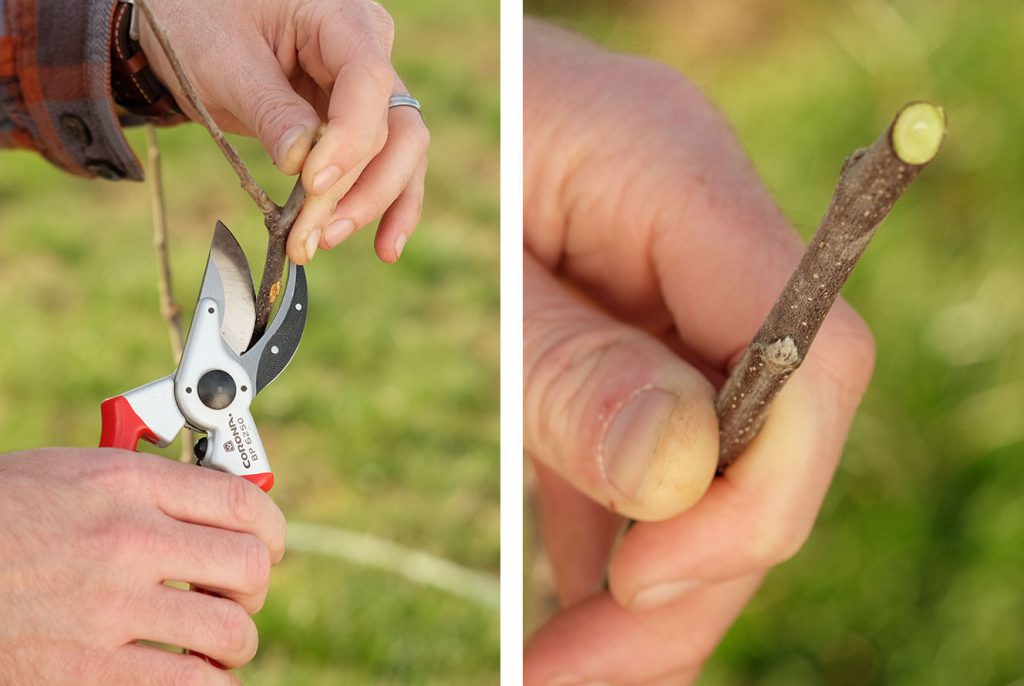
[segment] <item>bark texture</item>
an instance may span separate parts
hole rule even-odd
[[[723,472],[753,439],[764,424],[771,401],[803,360],[821,325],[876,230],[901,195],[937,152],[945,130],[945,120],[941,109],[929,103],[915,102],[904,106],[884,133],[868,148],[856,151],[844,163],[833,198],[819,227],[785,288],[719,393],[716,403],[720,426],[719,472]],[[901,158],[897,151],[911,149],[920,163],[912,164]],[[921,118],[922,112],[934,116]]]

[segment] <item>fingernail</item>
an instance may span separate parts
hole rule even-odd
[[[298,160],[291,160],[291,157],[298,152],[299,143],[305,137],[310,137],[310,132],[308,128],[300,125],[298,125],[287,130],[280,138],[277,144],[275,155],[275,164],[280,168],[293,167],[298,166]]]
[[[314,194],[321,194],[328,190],[341,176],[340,170],[337,166],[331,165],[318,172],[314,177],[312,190]]]
[[[306,248],[307,261],[312,260],[316,252],[321,235],[321,231],[315,228],[309,235],[306,240],[305,248]]]
[[[400,257],[405,246],[407,239],[404,234],[400,234],[396,239],[394,244],[394,248],[396,255],[396,260]]]
[[[682,580],[654,584],[642,589],[634,595],[628,604],[631,609],[642,610],[659,607],[677,599],[698,586],[700,582],[693,580]]]
[[[332,248],[339,244],[350,236],[355,229],[355,225],[353,221],[348,219],[341,219],[333,222],[328,225],[324,231],[324,236],[327,243]]]
[[[632,499],[638,495],[646,477],[663,429],[679,400],[678,395],[659,388],[649,388],[639,392],[626,402],[614,417],[606,435],[599,456],[601,469],[606,480],[625,497]]]

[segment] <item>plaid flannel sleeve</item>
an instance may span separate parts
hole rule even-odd
[[[0,0],[0,148],[19,148],[35,150],[58,167],[80,176],[139,180],[143,178],[141,166],[124,137],[110,91],[110,27],[116,0]]]

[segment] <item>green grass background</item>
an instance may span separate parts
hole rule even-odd
[[[310,307],[306,336],[290,368],[254,402],[253,412],[278,477],[273,496],[289,518],[345,527],[382,536],[496,575],[499,563],[498,338],[498,2],[397,0],[386,3],[397,24],[395,63],[412,92],[421,99],[433,137],[424,219],[397,266],[384,265],[372,253],[372,230],[365,230],[340,248],[317,256],[309,269]],[[0,359],[0,452],[49,445],[94,446],[99,437],[99,401],[169,372],[173,365],[157,296],[148,191],[144,185],[83,181],[61,173],[30,153],[0,154],[0,299],[5,307]],[[261,653],[241,675],[253,686],[360,684],[495,684],[498,667],[498,611],[353,564],[293,552],[274,570],[270,598],[257,620],[261,633]],[[186,126],[162,132],[175,293],[189,323],[215,221],[221,218],[239,237],[258,273],[266,244],[260,216],[202,127]],[[284,199],[292,181],[276,173],[255,141],[239,140],[242,153],[275,198]],[[145,156],[142,132],[132,132],[130,141]]]
[[[905,100],[928,97],[944,105],[949,115],[949,139],[939,158],[901,200],[872,243],[844,293],[872,327],[878,346],[877,369],[814,534],[799,556],[773,573],[709,664],[701,683],[709,685],[899,684],[905,686],[1024,683],[1024,224],[1024,60],[1024,10],[1016,2],[933,0],[848,0],[833,2],[700,2],[692,0],[563,3],[528,0],[527,9],[579,30],[616,49],[653,55],[674,65],[697,82],[728,116],[775,198],[804,237],[809,237],[828,203],[841,162],[853,149],[871,142]],[[535,625],[542,614],[528,611],[528,624]]]

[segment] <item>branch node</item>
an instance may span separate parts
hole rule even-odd
[[[901,108],[886,131],[869,147],[855,151],[844,163],[830,205],[797,266],[769,314],[720,391],[716,404],[720,430],[719,474],[723,471],[755,437],[766,418],[771,401],[801,363],[849,276],[881,222],[917,175],[937,154],[945,134],[945,115],[941,108],[928,102],[912,102]]]
[[[763,354],[764,363],[770,367],[769,371],[778,373],[795,369],[801,362],[801,357],[795,342],[789,335],[781,339],[777,339],[765,347]]]
[[[267,326],[272,306],[281,288],[280,284],[284,267],[287,239],[307,196],[300,180],[296,180],[285,206],[278,206],[254,178],[234,146],[227,139],[200,99],[179,59],[165,27],[153,11],[148,0],[136,0],[136,4],[144,13],[150,26],[171,66],[182,92],[238,176],[242,187],[250,196],[261,210],[270,237],[256,305],[257,316],[252,340],[256,341],[262,336]]]

